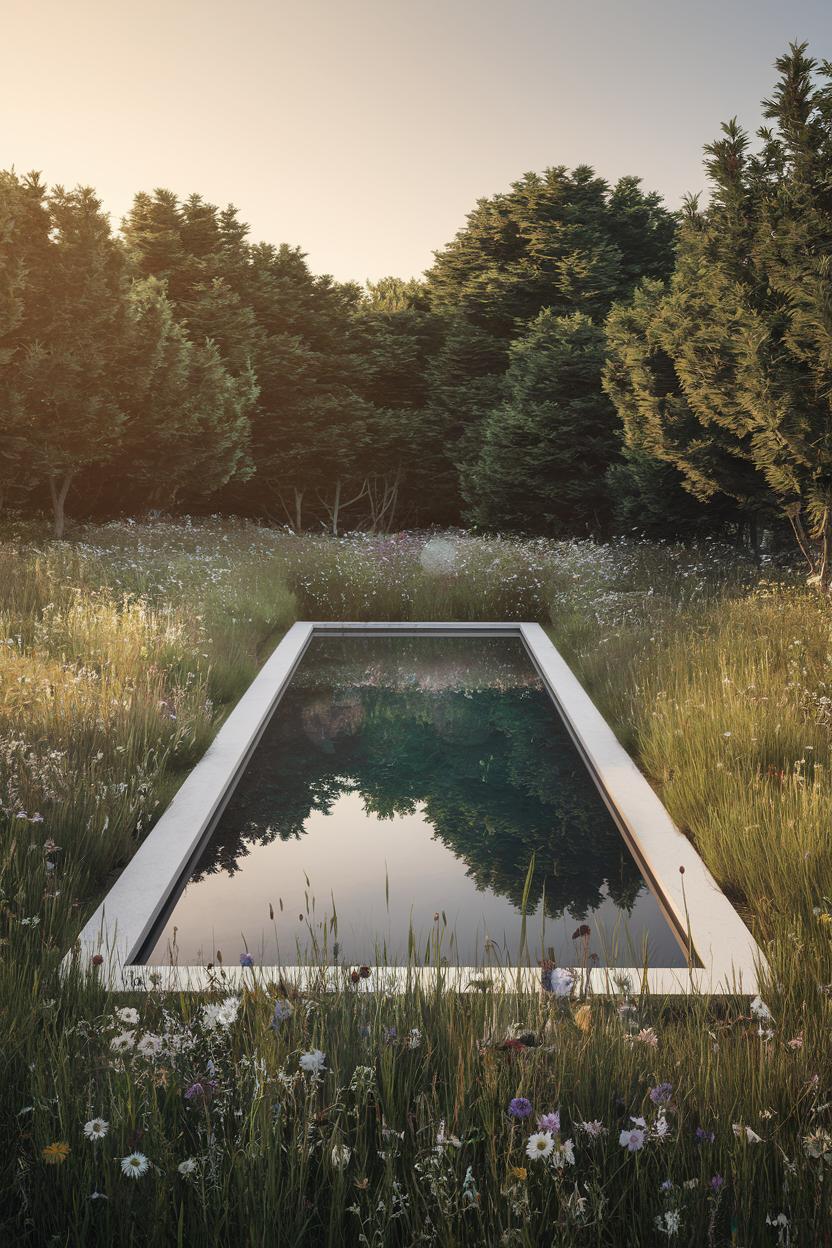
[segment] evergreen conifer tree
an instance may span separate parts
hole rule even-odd
[[[605,471],[618,450],[615,409],[601,389],[600,379],[604,361],[604,330],[583,313],[561,318],[548,309],[541,312],[524,336],[511,345],[502,403],[490,411],[485,421],[481,454],[464,484],[474,520],[485,527],[561,535],[598,530],[608,522],[609,505],[604,486]]]
[[[723,126],[722,138],[706,147],[706,166],[714,191],[706,212],[689,201],[680,233],[676,267],[665,296],[659,299],[655,335],[671,362],[685,403],[699,427],[681,438],[675,424],[683,414],[676,401],[654,407],[653,438],[693,484],[692,466],[704,491],[720,488],[737,498],[759,496],[759,481],[790,523],[816,583],[826,590],[832,577],[832,194],[832,65],[810,59],[803,44],[793,46],[776,64],[781,75],[764,114],[775,126],[759,130],[760,149],[751,153],[748,137],[734,119]]]

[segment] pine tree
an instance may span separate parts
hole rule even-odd
[[[129,385],[125,405],[125,423],[119,451],[105,471],[98,471],[97,499],[113,508],[128,506],[140,509],[150,506],[171,507],[180,499],[199,499],[215,493],[234,475],[244,476],[252,470],[248,459],[249,415],[258,394],[253,376],[232,377],[211,341],[192,342],[157,278],[134,281],[129,297],[131,315],[128,348],[121,370]]]
[[[643,515],[645,528],[661,533],[662,518],[668,535],[707,525],[701,504],[714,502],[708,514],[711,525],[740,524],[743,513],[750,521],[766,507],[765,486],[760,476],[746,458],[738,454],[734,438],[718,425],[703,426],[689,405],[674,365],[678,311],[662,282],[646,279],[637,289],[631,303],[614,306],[605,324],[607,348],[602,385],[614,404],[621,422],[624,445],[623,461],[609,477],[616,510],[624,523],[640,525],[639,510]]]
[[[690,408],[708,440],[717,441],[759,474],[791,525],[817,584],[828,590],[832,570],[832,222],[832,66],[807,58],[805,45],[795,45],[776,63],[781,77],[764,112],[776,127],[760,129],[761,150],[751,155],[747,136],[734,120],[723,126],[723,137],[706,148],[706,166],[714,191],[706,213],[690,203],[680,237],[677,265],[663,309],[663,340]]]
[[[426,279],[434,307],[448,319],[448,340],[430,366],[431,408],[438,429],[445,428],[450,457],[469,497],[487,415],[498,401],[508,348],[546,308],[559,317],[579,313],[598,324],[614,301],[628,296],[641,276],[664,276],[671,267],[675,219],[655,195],[642,192],[637,178],[624,178],[613,189],[588,166],[579,166],[571,173],[562,166],[524,175],[507,193],[480,200],[453,241],[439,253]],[[475,498],[469,515],[477,512]]]
[[[435,308],[459,314],[498,337],[513,338],[546,307],[561,315],[581,312],[597,320],[603,319],[612,303],[629,295],[641,276],[664,277],[672,266],[672,248],[675,220],[655,194],[641,192],[637,178],[624,178],[613,189],[588,166],[580,166],[570,173],[563,166],[525,175],[507,193],[480,200],[452,242],[438,252],[426,279]]]
[[[368,284],[368,296],[359,307],[365,365],[361,394],[368,402],[368,445],[362,507],[370,528],[388,528],[401,523],[428,525],[447,515],[455,520],[459,510],[449,510],[447,478],[455,476],[434,410],[429,407],[428,364],[442,342],[442,319],[430,311],[426,289],[422,282],[387,278]]]
[[[177,315],[186,325],[190,338],[197,344],[210,339],[233,375],[241,378],[251,369],[259,335],[256,318],[248,300],[249,250],[246,240],[247,226],[238,220],[236,209],[230,205],[223,212],[194,193],[181,204],[173,191],[158,189],[153,195],[137,194],[122,230],[134,272],[141,277],[155,277],[163,283]]]
[[[431,518],[436,523],[456,523],[464,504],[460,482],[468,475],[480,452],[483,422],[490,410],[499,403],[502,396],[503,375],[507,366],[509,342],[497,338],[462,315],[444,316],[444,340],[427,365],[428,396],[427,417],[438,452],[432,491],[436,506]]]
[[[364,442],[368,407],[361,394],[364,378],[363,333],[357,312],[363,297],[356,287],[312,276],[299,249],[261,244],[251,249],[245,299],[253,311],[258,331],[252,360],[260,397],[252,417],[251,457],[257,473],[245,489],[245,508],[259,508],[299,529],[319,523],[338,528],[351,499],[361,491],[358,451]]]
[[[504,387],[505,399],[486,417],[481,454],[464,486],[474,521],[484,527],[560,535],[581,533],[604,526],[610,509],[604,488],[604,476],[618,449],[614,407],[601,390],[600,378],[604,360],[604,331],[581,312],[563,318],[546,309],[535,320],[524,337],[512,344]]]

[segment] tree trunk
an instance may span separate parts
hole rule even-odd
[[[295,514],[295,530],[298,534],[302,533],[302,513],[303,491],[294,488]]]
[[[752,557],[758,566],[760,562],[760,537],[758,516],[757,513],[752,513],[749,519],[749,541]]]
[[[798,546],[806,559],[812,574],[815,574],[815,563],[806,533],[803,527],[800,515],[800,504],[794,504],[787,508],[786,514],[792,526]]]
[[[336,484],[335,491],[335,495],[332,510],[332,523],[331,527],[332,535],[338,537],[338,526],[342,484],[339,478]]]
[[[820,533],[821,551],[818,569],[818,588],[823,594],[828,594],[830,587],[830,576],[832,572],[830,568],[830,513],[828,509],[824,513],[823,525]]]
[[[370,532],[390,531],[397,505],[400,476],[400,468],[397,469],[392,481],[388,476],[368,478],[365,489],[368,499]]]
[[[814,526],[810,540],[802,523],[799,505],[794,504],[785,511],[791,523],[799,547],[811,569],[811,574],[807,581],[825,595],[829,595],[832,578],[832,567],[830,563],[832,555],[832,511],[828,506],[824,508],[822,519],[818,525]]]
[[[53,511],[53,535],[56,540],[60,540],[64,537],[65,523],[65,502],[74,474],[66,473],[60,480],[56,475],[49,478],[50,493]]]
[[[333,536],[339,536],[340,516],[364,497],[367,492],[367,483],[363,482],[358,493],[348,500],[343,500],[342,493],[343,482],[340,478],[336,481],[333,500],[331,504],[326,497],[321,496],[320,491],[316,491],[317,497],[329,520],[329,527]]]

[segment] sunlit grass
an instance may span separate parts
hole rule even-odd
[[[301,538],[248,525],[208,522],[90,527],[72,544],[45,543],[36,529],[23,527],[0,546],[0,1000],[3,1154],[0,1238],[22,1244],[448,1245],[822,1244],[831,1206],[832,1102],[832,909],[830,615],[826,604],[784,579],[760,585],[760,573],[726,549],[683,550],[642,543],[530,543],[456,535],[426,541],[419,537]],[[774,1021],[752,1016],[746,1001],[569,1000],[495,992],[384,994],[371,979],[293,998],[288,1016],[272,1030],[274,1004],[288,993],[253,969],[234,1021],[207,1030],[197,998],[114,1000],[92,979],[55,975],[62,953],[280,635],[295,618],[537,619],[544,624],[764,944],[774,974],[763,992]],[[533,1100],[536,1114],[561,1109],[561,1141],[573,1140],[575,1162],[558,1169],[524,1155],[534,1123],[511,1122],[507,1103],[519,1095]],[[659,1110],[647,1093],[662,1082],[672,1083],[668,1139],[657,1139]],[[632,1154],[619,1143],[620,1131],[641,1115],[648,1125],[645,1146]],[[119,1161],[135,1149],[149,1158],[147,1174],[124,1178]],[[299,1055],[318,1048],[327,1055],[319,1079],[299,1070]],[[104,1139],[85,1139],[82,1125],[97,1115],[110,1123]],[[70,1155],[49,1165],[42,1148],[66,1141]],[[595,1140],[578,1124],[598,1119],[607,1132]],[[136,1024],[115,1017],[115,1009],[136,1006]],[[122,1054],[111,1043],[126,1030],[134,1035]]]

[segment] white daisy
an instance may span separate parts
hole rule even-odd
[[[135,1032],[131,1031],[126,1031],[114,1037],[111,1041],[110,1047],[112,1051],[118,1053],[132,1050],[135,1044]]]
[[[325,1069],[325,1053],[316,1049],[314,1049],[301,1055],[299,1059],[300,1068],[307,1073],[316,1075]]]
[[[678,1234],[681,1227],[681,1216],[678,1210],[673,1209],[667,1211],[662,1215],[656,1216],[655,1223],[657,1229],[670,1238]]]
[[[97,1117],[86,1122],[83,1128],[83,1132],[87,1139],[94,1141],[101,1139],[107,1134],[109,1127],[109,1123],[101,1118]]]
[[[203,1006],[202,1011],[202,1025],[207,1030],[214,1030],[219,1027],[226,1028],[230,1027],[236,1020],[240,1004],[239,998],[235,996],[229,996],[219,1003],[210,1003]]]
[[[652,1128],[652,1135],[658,1139],[663,1140],[667,1138],[671,1130],[670,1125],[663,1113],[659,1114]]]
[[[240,1004],[240,999],[235,996],[229,996],[223,1000],[219,1008],[218,1017],[219,1026],[230,1027],[236,1020],[239,1012]]]
[[[144,1176],[149,1168],[149,1162],[147,1158],[144,1154],[137,1152],[133,1152],[122,1159],[121,1164],[122,1173],[127,1177],[134,1179],[138,1179]]]
[[[551,1132],[547,1131],[537,1132],[532,1134],[527,1141],[526,1150],[527,1155],[531,1160],[546,1159],[552,1154],[554,1147],[554,1138]]]
[[[137,1051],[143,1056],[147,1058],[155,1058],[160,1052],[162,1048],[162,1041],[159,1036],[151,1033],[146,1033],[137,1044]]]
[[[133,1026],[139,1023],[139,1015],[137,1010],[132,1007],[123,1007],[116,1010],[116,1015],[122,1023],[128,1026]]]
[[[750,1003],[750,1008],[752,1015],[761,1020],[768,1021],[772,1019],[772,1014],[765,1002],[764,1002],[758,994]]]

